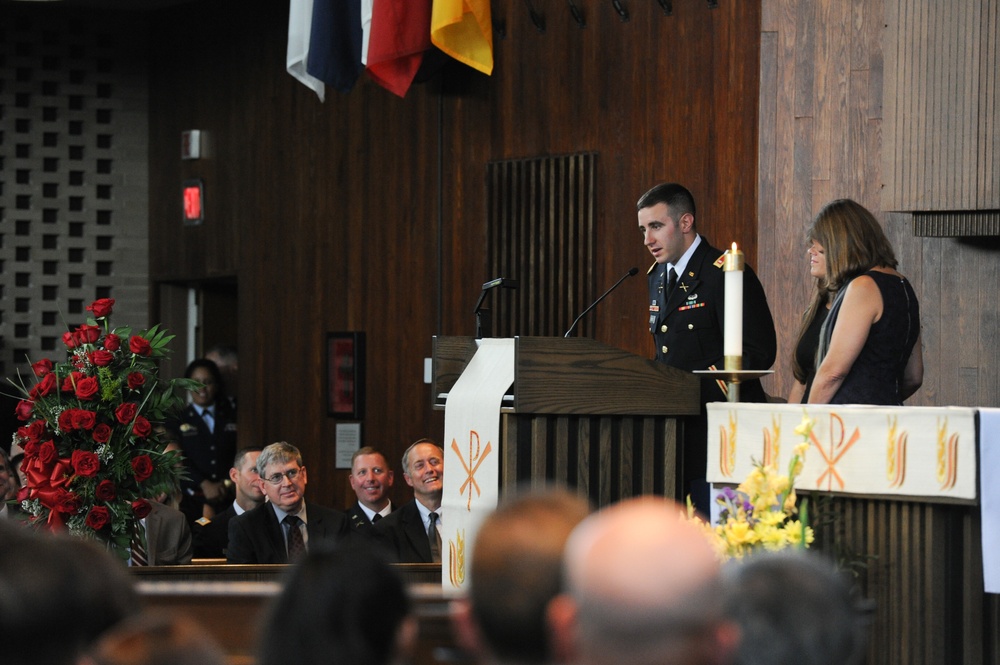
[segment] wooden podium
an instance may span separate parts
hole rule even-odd
[[[597,508],[623,498],[644,494],[675,495],[677,446],[681,438],[681,417],[698,415],[700,382],[694,375],[585,338],[515,337],[515,381],[501,411],[500,492],[525,483],[540,485],[550,482],[564,483],[586,494]],[[475,337],[434,337],[432,391],[434,408],[443,409],[449,392],[477,350]]]

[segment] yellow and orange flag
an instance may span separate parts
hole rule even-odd
[[[431,18],[431,42],[449,56],[487,75],[492,74],[493,64],[492,26],[490,7],[490,0],[434,0]]]

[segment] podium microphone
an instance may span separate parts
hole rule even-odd
[[[636,275],[639,271],[638,267],[633,267],[624,275],[610,288],[598,298],[578,316],[576,318],[564,335],[564,338],[568,338],[575,328],[579,321],[623,282],[626,278]]]

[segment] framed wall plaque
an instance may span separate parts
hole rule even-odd
[[[365,349],[363,332],[332,332],[327,334],[327,405],[328,415],[332,417],[358,420],[363,418],[364,402],[364,385]]]

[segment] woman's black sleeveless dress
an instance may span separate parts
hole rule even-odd
[[[882,316],[871,328],[865,344],[839,389],[833,397],[831,403],[842,404],[902,405],[899,383],[920,331],[919,306],[914,290],[905,278],[876,271],[864,273],[873,279],[880,290],[883,302]],[[840,303],[836,301],[830,312],[824,332],[828,340],[839,315]]]

